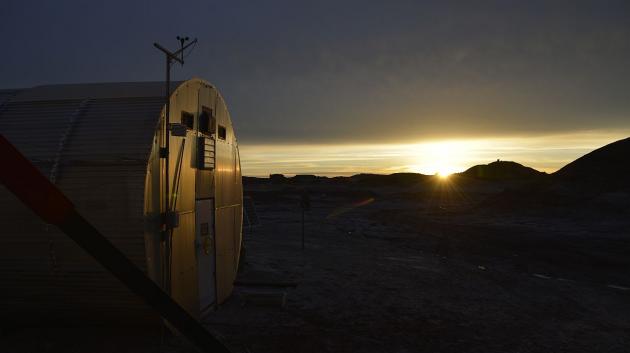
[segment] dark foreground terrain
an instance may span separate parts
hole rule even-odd
[[[273,283],[295,282],[296,287],[277,288],[248,285],[237,287],[235,294],[207,323],[230,341],[256,352],[627,352],[630,342],[630,223],[623,213],[605,213],[595,209],[569,207],[503,212],[477,205],[506,187],[513,187],[516,182],[463,181],[453,176],[451,181],[431,181],[403,187],[367,187],[326,182],[306,185],[275,185],[264,183],[248,186],[261,218],[261,226],[246,236],[246,256],[241,278],[247,284],[255,280]],[[306,249],[301,251],[301,218],[299,194],[308,188],[313,209],[306,213]],[[257,293],[286,293],[286,306],[253,302]]]
[[[376,179],[368,177],[352,179],[308,179],[285,181],[247,180],[245,193],[252,197],[260,218],[260,225],[245,232],[245,255],[234,295],[205,321],[207,326],[240,352],[625,352],[630,351],[630,222],[628,218],[628,194],[623,192],[601,195],[591,203],[532,201],[519,205],[517,194],[508,190],[522,190],[523,181],[492,181],[456,176],[446,180],[423,176]],[[174,338],[163,338],[160,333],[129,329],[115,330],[83,327],[79,328],[7,329],[2,332],[2,352],[188,352],[193,350]],[[305,218],[305,247],[302,251],[300,195],[307,192],[312,205]]]

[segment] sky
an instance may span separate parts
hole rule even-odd
[[[262,177],[271,173],[337,175],[360,173],[421,172],[427,174],[454,172],[498,159],[513,160],[550,173],[595,148],[630,135],[630,2],[624,1],[276,1],[52,1],[4,0],[0,17],[2,55],[0,59],[0,88],[29,87],[42,84],[128,81],[155,81],[163,79],[163,57],[151,44],[157,41],[168,47],[177,48],[176,35],[196,37],[199,41],[183,66],[172,69],[175,81],[199,76],[218,86],[226,100],[240,142],[243,173]]]

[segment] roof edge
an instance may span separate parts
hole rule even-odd
[[[63,100],[71,100],[121,98],[148,97],[161,97],[165,96],[165,85],[164,81],[148,81],[144,82],[118,82],[96,83],[47,85],[37,86],[20,90],[10,101],[16,102]],[[180,85],[187,81],[173,81],[170,85],[171,92],[175,91]]]

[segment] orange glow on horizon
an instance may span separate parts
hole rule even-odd
[[[477,164],[486,164],[498,160],[513,161],[544,172],[553,172],[579,157],[595,149],[630,135],[630,131],[589,131],[554,135],[475,138],[468,138],[444,140],[429,140],[416,143],[402,144],[389,143],[357,144],[273,144],[259,145],[239,144],[243,175],[265,177],[273,173],[280,173],[289,176],[300,174],[311,174],[325,176],[348,176],[361,173],[386,174],[406,172],[445,176],[461,172]]]
[[[436,175],[436,176],[442,180],[445,180],[449,178],[452,173],[441,172],[437,172]]]

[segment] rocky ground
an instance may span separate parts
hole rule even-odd
[[[240,278],[247,284],[256,280],[266,282],[271,286],[243,285],[236,287],[235,295],[207,320],[207,325],[241,350],[255,352],[627,352],[630,342],[630,223],[619,215],[583,214],[556,209],[502,213],[492,209],[480,209],[477,204],[507,185],[480,183],[463,188],[452,183],[418,187],[361,187],[326,184],[310,185],[250,185],[247,191],[254,199],[262,224],[247,234],[245,259]],[[300,195],[304,187],[309,190],[312,206],[305,219],[305,250],[301,249],[301,226]],[[284,307],[272,299],[286,297]]]

